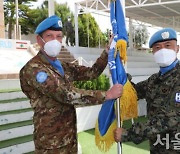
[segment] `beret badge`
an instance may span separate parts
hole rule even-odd
[[[59,27],[63,27],[62,22],[60,19],[58,22]]]
[[[170,35],[169,36],[169,32],[165,31],[167,32],[163,32],[161,35],[163,39],[168,39]]]

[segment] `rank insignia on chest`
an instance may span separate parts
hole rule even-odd
[[[180,104],[180,93],[176,93],[175,98],[175,103],[179,108]]]

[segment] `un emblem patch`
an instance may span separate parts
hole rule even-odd
[[[37,82],[41,83],[45,82],[48,76],[46,72],[40,71],[42,72],[38,72],[36,76],[36,78]]]
[[[62,21],[60,19],[58,22],[58,26],[60,27],[64,27],[62,25]]]
[[[163,39],[168,39],[170,35],[169,36],[169,32],[163,32],[161,35]]]

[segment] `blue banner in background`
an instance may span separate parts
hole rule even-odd
[[[13,48],[13,44],[12,41],[8,40],[0,40],[0,48],[10,49]]]

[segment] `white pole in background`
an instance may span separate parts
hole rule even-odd
[[[132,33],[133,29],[132,20],[133,19],[129,18],[129,44],[130,50],[129,51],[129,55],[132,55],[133,47],[133,31]]]
[[[3,2],[5,1],[1,0],[0,1],[0,38],[3,38],[4,40],[5,36],[5,24],[4,21],[5,23],[4,18],[4,13]]]
[[[14,39],[19,39],[19,24],[18,17],[19,19],[18,14],[18,0],[15,0],[16,14],[16,29],[15,31],[14,29],[16,38]]]
[[[76,2],[75,5],[75,12],[74,16],[75,26],[75,46],[78,47],[79,47],[79,38],[78,34],[79,36],[78,31],[78,6]]]
[[[54,5],[54,0],[48,0],[48,9],[49,17],[55,14],[55,5],[54,7],[55,3]]]

